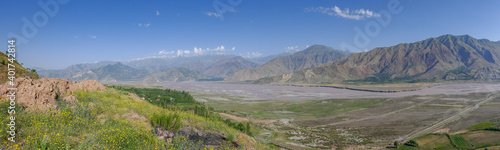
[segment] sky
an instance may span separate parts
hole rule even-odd
[[[401,43],[410,43],[447,34],[458,35],[467,34],[479,39],[485,38],[494,41],[500,41],[500,0],[484,0],[480,1],[466,0],[453,1],[449,0],[436,1],[426,0],[251,0],[88,0],[40,0],[36,1],[20,0],[1,0],[0,5],[0,41],[0,50],[7,51],[7,39],[16,38],[17,60],[30,68],[61,69],[74,64],[102,61],[123,61],[139,58],[165,56],[175,57],[223,53],[243,56],[248,58],[265,56],[293,50],[300,50],[315,44],[326,45],[337,49],[358,52],[368,51],[374,48],[391,46]]]

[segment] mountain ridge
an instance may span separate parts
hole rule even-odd
[[[227,78],[229,80],[237,80],[241,81],[248,80],[254,80],[265,77],[273,76],[281,74],[289,73],[303,69],[312,67],[332,61],[350,55],[348,52],[344,51],[336,50],[330,47],[322,45],[313,45],[304,50],[295,53],[291,55],[280,56],[266,63],[259,67],[242,70],[237,72],[233,75]]]
[[[371,77],[375,74],[380,73],[390,75],[391,79],[398,78],[411,77],[417,79],[467,79],[479,70],[485,71],[481,74],[487,73],[483,77],[490,76],[492,77],[497,76],[500,67],[498,64],[500,56],[500,45],[485,39],[476,39],[468,35],[454,36],[449,34],[434,38],[430,38],[412,43],[403,43],[393,46],[376,48],[370,51],[366,52],[355,53],[350,56],[312,68],[302,70],[297,72],[260,80],[258,83],[325,83],[346,80],[357,80]],[[460,67],[470,68],[472,70],[462,75],[452,72]],[[490,68],[489,70],[480,68]]]

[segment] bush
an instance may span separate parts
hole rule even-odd
[[[404,145],[412,147],[418,147],[419,145],[415,140],[411,140],[409,141],[404,144]]]
[[[178,130],[181,126],[182,124],[180,116],[176,113],[171,113],[167,115],[163,114],[157,115],[159,114],[153,114],[153,116],[151,119],[151,125],[153,126],[160,125],[163,129],[170,130]]]

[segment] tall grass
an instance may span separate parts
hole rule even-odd
[[[175,113],[172,113],[168,114],[153,114],[152,118],[151,119],[151,123],[153,126],[160,125],[163,129],[170,130],[178,130],[181,126],[182,123],[179,115]]]

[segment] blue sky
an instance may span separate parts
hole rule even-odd
[[[320,44],[343,50],[348,49],[353,52],[417,41],[446,34],[460,35],[468,34],[476,38],[485,38],[494,41],[500,41],[500,0],[467,1],[395,0],[372,0],[368,1],[348,0],[250,0],[205,0],[201,1],[191,0],[131,0],[127,1],[117,0],[60,0],[21,1],[17,0],[2,0],[0,4],[0,17],[1,21],[0,35],[5,42],[0,42],[3,53],[7,48],[7,39],[13,35],[18,36],[18,60],[28,67],[39,67],[49,69],[60,69],[73,64],[109,60],[124,60],[165,55],[172,56],[185,56],[215,53],[225,53],[250,57],[264,56],[290,50],[298,50],[305,49],[307,45]],[[45,11],[39,3],[57,4],[58,12]],[[32,23],[37,32],[28,29],[26,21]],[[54,11],[55,7],[52,5],[47,8]],[[380,20],[386,20],[383,25]],[[391,18],[388,22],[387,15]],[[360,37],[365,37],[363,41]]]

